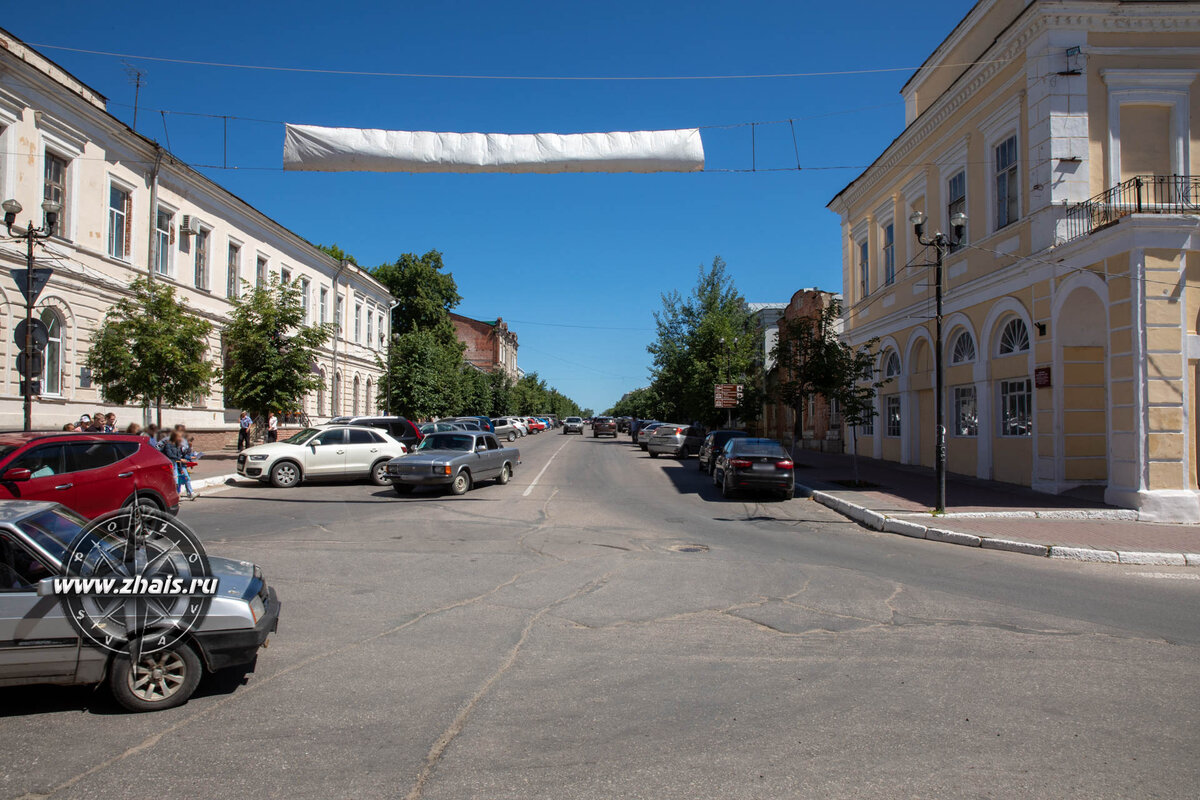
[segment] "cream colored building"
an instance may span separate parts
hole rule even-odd
[[[1019,484],[1054,494],[1085,487],[1117,505],[1138,509],[1143,519],[1200,521],[1197,475],[1197,361],[1200,357],[1200,81],[1200,3],[980,0],[905,85],[906,127],[874,163],[829,203],[842,223],[845,336],[855,344],[880,337],[880,372],[894,379],[881,390],[875,424],[860,433],[859,453],[902,463],[934,464],[933,288],[932,251],[919,247],[908,219],[915,210],[928,214],[928,230],[949,232],[949,218],[960,210],[969,216],[966,243],[945,258],[945,349],[949,471]]]
[[[316,363],[325,387],[304,400],[304,411],[314,419],[371,411],[380,376],[375,358],[383,352],[389,329],[389,292],[363,269],[341,263],[175,158],[107,113],[102,96],[6,32],[0,30],[0,199],[14,198],[24,207],[15,226],[23,230],[28,220],[42,225],[41,202],[50,196],[64,204],[58,234],[37,248],[36,266],[52,266],[54,273],[33,312],[50,327],[50,339],[32,416],[35,429],[52,429],[96,409],[117,410],[120,424],[142,420],[141,408],[116,408],[104,402],[83,365],[91,336],[134,279],[147,276],[173,285],[192,310],[215,324],[208,350],[214,360],[222,357],[221,329],[231,309],[228,299],[271,274],[300,284],[310,324],[342,319],[341,334],[332,338]],[[24,316],[24,304],[9,271],[26,267],[23,241],[6,240],[0,248],[0,429],[20,429],[23,415],[13,329]],[[164,422],[182,422],[194,429],[223,429],[234,425],[238,410],[226,408],[221,385],[186,407],[164,410]]]

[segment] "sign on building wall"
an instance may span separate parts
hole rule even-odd
[[[1039,367],[1035,368],[1034,377],[1034,383],[1036,388],[1046,388],[1052,386],[1051,371],[1051,367],[1048,366],[1044,367]]]

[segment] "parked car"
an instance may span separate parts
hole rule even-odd
[[[237,456],[237,475],[270,483],[279,488],[291,488],[306,480],[331,478],[340,479],[369,477],[375,485],[388,485],[386,466],[389,460],[407,454],[408,448],[381,429],[364,425],[334,425],[304,429],[286,440],[247,448]]]
[[[594,439],[602,435],[611,436],[616,438],[617,434],[616,422],[610,417],[598,417],[593,420],[592,430]]]
[[[424,424],[420,426],[419,430],[425,436],[433,433],[460,430],[480,430],[478,424],[459,422],[438,421]]]
[[[510,442],[515,441],[520,435],[517,429],[509,418],[493,418],[491,420],[494,434],[500,439],[505,439]]]
[[[641,427],[637,432],[635,440],[642,451],[648,451],[648,443],[654,432],[657,428],[665,424],[661,422],[650,422]]]
[[[530,427],[531,432],[536,433],[546,430],[546,424],[537,418],[533,417],[528,417],[526,420]]]
[[[641,444],[640,435],[642,431],[649,430],[652,425],[657,423],[653,420],[633,420],[630,425],[630,431],[632,442],[636,444]]]
[[[0,687],[34,684],[83,685],[107,682],[117,702],[133,711],[162,710],[183,704],[191,696],[204,672],[253,665],[257,653],[277,626],[280,604],[273,589],[267,586],[258,567],[250,563],[208,556],[209,570],[218,580],[220,593],[214,597],[203,621],[176,644],[143,656],[136,662],[85,643],[65,614],[62,602],[46,602],[46,582],[64,574],[63,562],[72,543],[82,535],[88,521],[60,504],[49,502],[0,501],[0,638]]]
[[[652,458],[662,455],[670,455],[683,460],[693,453],[699,451],[704,439],[704,428],[678,424],[667,423],[656,428],[647,443],[647,450]]]
[[[179,502],[174,465],[145,437],[135,435],[59,432],[0,433],[0,499],[41,500],[60,503],[89,520],[134,502],[135,492],[140,502],[174,514],[178,511]]]
[[[729,440],[733,438],[746,438],[750,435],[746,431],[732,430],[718,430],[709,432],[705,437],[697,454],[698,469],[703,472],[707,472],[711,477],[715,464],[716,456]]]
[[[728,441],[717,457],[713,475],[713,484],[720,487],[723,497],[730,498],[736,491],[744,489],[770,491],[785,499],[790,499],[794,493],[794,465],[788,452],[776,440],[753,438],[733,438]]]
[[[519,436],[523,437],[529,435],[529,430],[527,422],[522,418],[516,417],[509,418],[511,424],[517,429]]]
[[[462,495],[480,481],[494,479],[503,486],[509,482],[519,461],[519,449],[512,447],[503,447],[493,433],[449,432],[432,434],[410,455],[390,461],[385,468],[397,495],[408,495],[415,486],[446,486],[454,495]]]
[[[576,416],[570,416],[565,418],[562,430],[562,434],[577,433],[583,436],[584,430],[584,420]]]
[[[419,443],[424,435],[413,422],[402,416],[354,416],[352,417],[338,417],[331,420],[330,424],[364,425],[381,429],[387,431],[391,438],[401,442],[410,450],[415,448]]]

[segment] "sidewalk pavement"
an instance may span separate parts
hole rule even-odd
[[[193,487],[196,491],[203,489],[224,485],[227,479],[236,476],[236,461],[237,453],[232,451],[222,451],[214,454],[206,454],[199,459],[197,466],[190,471],[190,475]]]
[[[850,455],[800,450],[795,454],[797,491],[873,529],[956,544],[1083,561],[1184,566],[1200,566],[1200,526],[1138,522],[1136,511],[1105,505],[1094,490],[1055,496],[1014,485],[960,476],[947,476],[947,514],[937,517],[931,512],[937,501],[934,470],[859,457],[859,479],[868,485],[855,488],[853,462]]]

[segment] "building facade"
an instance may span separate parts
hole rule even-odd
[[[766,375],[768,395],[762,418],[765,436],[791,442],[798,448],[839,453],[843,451],[843,427],[841,417],[836,405],[823,396],[815,395],[806,398],[798,408],[772,398],[774,386],[788,379],[786,367],[769,360]],[[790,327],[799,321],[816,321],[825,309],[840,298],[838,294],[812,288],[796,291],[788,304],[783,306],[776,324],[775,343],[787,343]]]
[[[37,301],[34,313],[50,330],[32,416],[35,429],[57,428],[95,410],[116,411],[121,425],[143,419],[142,408],[121,408],[105,402],[83,364],[92,335],[135,279],[148,277],[172,285],[191,310],[214,324],[207,350],[215,361],[223,356],[222,327],[230,312],[230,300],[273,274],[300,286],[309,324],[340,321],[340,329],[320,354],[315,368],[322,376],[323,388],[304,399],[302,411],[314,418],[370,411],[380,376],[375,357],[387,343],[389,293],[362,268],[338,261],[189,167],[106,112],[105,98],[5,31],[0,32],[0,196],[22,204],[15,228],[43,224],[40,203],[51,198],[63,204],[56,232],[35,252],[35,266],[53,268],[53,275]],[[20,428],[22,421],[21,377],[17,371],[13,327],[24,318],[24,301],[14,285],[10,270],[26,268],[24,242],[9,240],[0,245],[0,428]],[[164,422],[183,422],[193,429],[223,430],[236,424],[237,409],[226,408],[223,387],[217,382],[186,406],[164,410]]]
[[[465,344],[464,361],[488,373],[503,371],[515,382],[525,373],[518,368],[518,344],[517,335],[510,330],[501,317],[491,321],[477,320],[451,312],[450,316],[458,337]]]
[[[908,218],[914,211],[927,214],[929,231],[947,231],[956,212],[968,215],[965,241],[945,256],[945,373],[949,471],[1057,493],[1084,488],[1149,520],[1200,521],[1197,475],[1197,366],[1200,355],[1200,231],[1197,138],[1200,132],[1200,3],[1098,2],[1091,0],[980,0],[903,88],[907,126],[873,164],[829,203],[842,222],[845,337],[854,344],[880,338],[879,373],[890,380],[879,394],[876,421],[859,432],[859,453],[900,463],[934,464],[933,250],[919,246]]]

